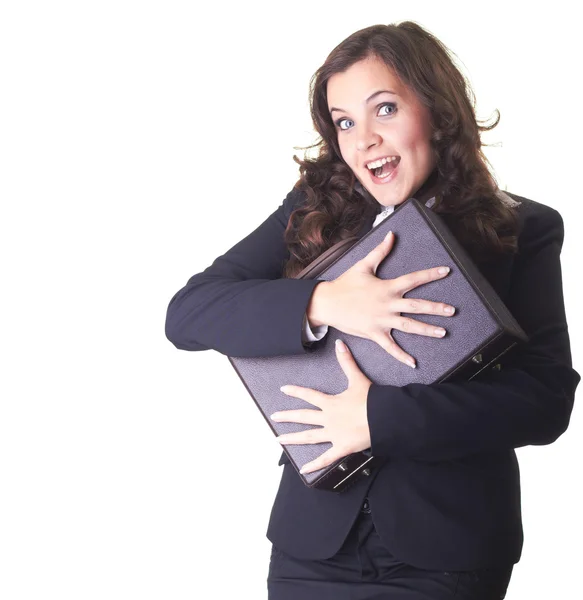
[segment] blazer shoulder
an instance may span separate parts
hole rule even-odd
[[[301,206],[307,199],[307,193],[303,190],[297,187],[297,183],[288,193],[282,203],[283,208],[286,222],[289,221],[290,216],[293,211]]]
[[[509,192],[503,192],[500,196],[504,195],[512,201],[512,205],[516,207],[522,225],[532,225],[533,222],[543,222],[546,224],[553,224],[562,223],[562,218],[558,210],[546,204]]]
[[[552,241],[562,246],[564,235],[564,225],[562,217],[558,210],[543,203],[509,192],[504,192],[515,204],[519,219],[519,252],[533,251]]]

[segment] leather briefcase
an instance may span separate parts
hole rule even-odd
[[[315,278],[325,281],[334,280],[381,243],[391,229],[395,235],[394,247],[378,267],[375,275],[381,279],[392,279],[411,272],[439,266],[450,266],[450,273],[442,279],[423,284],[403,296],[447,303],[457,308],[452,317],[422,314],[406,315],[426,323],[445,328],[447,333],[442,339],[391,330],[396,343],[416,359],[417,367],[412,369],[391,356],[374,341],[344,333],[331,326],[324,338],[313,343],[306,354],[271,357],[228,357],[268,424],[276,435],[318,427],[307,424],[273,422],[270,417],[273,412],[304,408],[318,410],[309,403],[282,393],[279,387],[288,384],[311,388],[331,395],[343,392],[348,384],[336,355],[335,341],[338,337],[347,344],[360,369],[374,384],[400,386],[412,383],[430,384],[458,378],[469,380],[486,369],[503,367],[502,356],[520,342],[526,342],[528,338],[491,286],[439,216],[414,198],[409,198],[361,238],[352,237],[335,244],[299,273],[296,278]],[[384,461],[371,455],[370,449],[344,457],[324,469],[305,474],[298,473],[301,467],[315,459],[332,446],[330,442],[313,444],[286,444],[283,449],[306,486],[318,489],[341,492],[362,477],[370,476]]]

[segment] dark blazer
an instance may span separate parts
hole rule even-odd
[[[519,469],[514,448],[552,443],[567,429],[580,376],[573,368],[563,299],[560,257],[564,231],[561,215],[549,206],[509,193],[510,198],[520,202],[519,252],[479,266],[531,340],[503,361],[502,371],[490,371],[476,380],[398,387],[372,384],[367,399],[372,454],[386,459],[382,467],[341,494],[305,487],[284,452],[279,462],[284,465],[266,536],[281,550],[298,558],[323,559],[333,556],[341,547],[367,496],[378,533],[391,553],[398,559],[419,568],[442,570],[471,570],[518,563],[523,545]],[[292,210],[306,197],[304,192],[292,189],[279,207],[258,227],[200,273],[194,275],[172,298],[167,310],[166,337],[179,349],[194,351],[212,349],[228,356],[271,356],[308,353],[302,342],[302,322],[312,293],[319,280],[282,278],[282,269],[288,253],[282,236]],[[361,236],[371,229],[374,217],[362,225]]]

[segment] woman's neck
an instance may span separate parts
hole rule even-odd
[[[437,168],[435,169],[426,180],[424,183],[413,195],[414,198],[423,203],[425,203],[431,198],[435,196],[439,193],[440,189],[438,178]]]

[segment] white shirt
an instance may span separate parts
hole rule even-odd
[[[328,331],[328,325],[324,325],[311,328],[308,322],[307,315],[305,313],[303,322],[302,339],[302,344],[309,346],[313,342],[322,339]],[[372,229],[391,214],[394,210],[394,206],[389,206],[383,207],[373,222]],[[434,203],[436,197],[432,197],[426,202],[426,206],[431,207]]]

